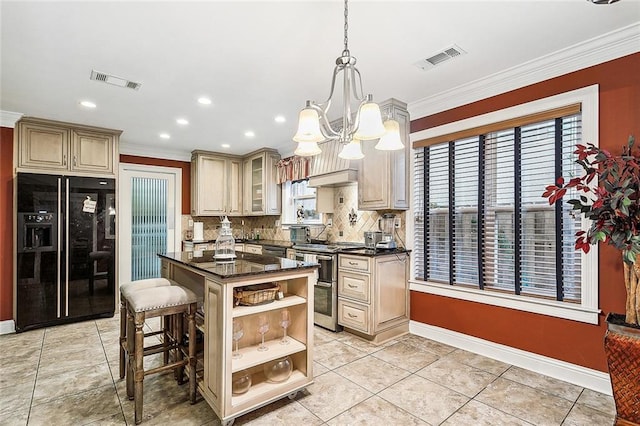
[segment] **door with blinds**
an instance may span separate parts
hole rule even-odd
[[[161,269],[158,255],[181,250],[181,169],[120,163],[120,196],[118,202],[120,212],[119,235],[119,282],[159,277]]]

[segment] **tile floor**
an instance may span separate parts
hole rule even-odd
[[[332,333],[316,327],[315,334],[315,382],[293,400],[286,398],[236,419],[235,425],[582,425],[612,425],[615,413],[612,398],[586,389],[413,335],[407,335],[378,348],[347,333]],[[42,329],[19,334],[0,336],[0,425],[116,425],[133,424],[133,403],[126,398],[124,382],[118,378],[118,318],[104,319]],[[217,425],[221,423],[204,400],[190,406],[187,385],[177,386],[170,373],[150,376],[145,379],[144,425]]]

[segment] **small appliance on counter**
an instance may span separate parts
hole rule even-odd
[[[389,213],[385,213],[378,221],[378,225],[380,230],[382,234],[381,241],[377,242],[375,246],[378,249],[393,249],[397,248],[397,246],[393,236],[395,231],[395,214]]]
[[[370,249],[375,249],[377,245],[378,242],[382,241],[382,236],[383,236],[382,232],[378,231],[367,231],[365,232],[364,233],[364,242],[365,248]]]
[[[295,244],[305,244],[311,242],[310,231],[310,227],[302,225],[292,225],[290,228],[290,241]]]

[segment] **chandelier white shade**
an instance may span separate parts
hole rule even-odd
[[[356,160],[364,158],[364,155],[361,149],[361,142],[357,139],[353,139],[352,141],[345,145],[341,151],[338,155],[338,157],[349,160]]]
[[[297,147],[295,151],[294,150],[294,155],[301,156],[312,156],[320,154],[321,150],[316,142],[299,142]]]
[[[379,150],[399,150],[404,148],[404,145],[401,140],[400,134],[399,123],[395,120],[388,120],[384,122],[385,134],[380,138],[378,143],[376,144],[375,148]]]
[[[299,113],[298,129],[292,140],[301,143],[311,143],[309,142],[317,143],[325,140],[325,137],[321,134],[320,128],[318,112],[314,109],[310,107],[308,103],[306,108]]]
[[[360,141],[374,140],[386,136],[388,126],[382,122],[380,107],[374,102],[371,93],[365,96],[362,87],[361,74],[355,66],[356,58],[351,56],[348,47],[348,0],[344,0],[344,49],[341,56],[337,58],[334,70],[328,99],[321,103],[307,100],[305,107],[300,113],[297,132],[292,139],[299,144],[294,154],[304,156],[308,156],[320,154],[321,150],[316,143],[328,140],[337,140],[346,145],[340,154],[341,158],[355,159],[364,157],[361,150]],[[328,112],[331,107],[338,77],[342,80],[342,117],[337,129],[333,128],[328,118]],[[382,146],[384,150],[400,149],[404,148],[396,125],[388,127],[397,134],[397,141],[393,139],[378,145]],[[352,116],[352,106],[357,106],[356,114]]]

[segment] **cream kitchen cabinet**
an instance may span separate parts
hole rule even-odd
[[[232,156],[225,156],[220,154],[197,150],[192,152],[191,171],[191,207],[193,216],[217,216],[222,215],[237,216],[242,213],[242,162],[240,158]]]
[[[409,320],[409,300],[408,277],[409,258],[407,252],[391,253],[372,256],[363,256],[351,254],[338,254],[338,323],[351,332],[375,343],[381,343],[408,332]]]
[[[41,171],[74,175],[109,176],[117,173],[118,155],[118,142],[121,131],[85,126],[27,117],[18,122],[17,166],[19,171]]]
[[[277,183],[277,176],[276,163],[280,160],[280,156],[275,150],[267,149],[262,149],[253,153],[247,155],[244,160],[244,197],[243,212],[245,216],[256,215],[277,215],[281,214],[281,185]]]
[[[406,103],[391,99],[380,104],[381,111],[383,119],[391,118],[399,122],[401,139],[405,146],[404,150],[394,151],[383,151],[375,149],[378,140],[366,141],[361,144],[364,157],[361,161],[358,174],[358,210],[405,210],[409,208],[409,167],[410,163],[409,128],[410,123]]]

